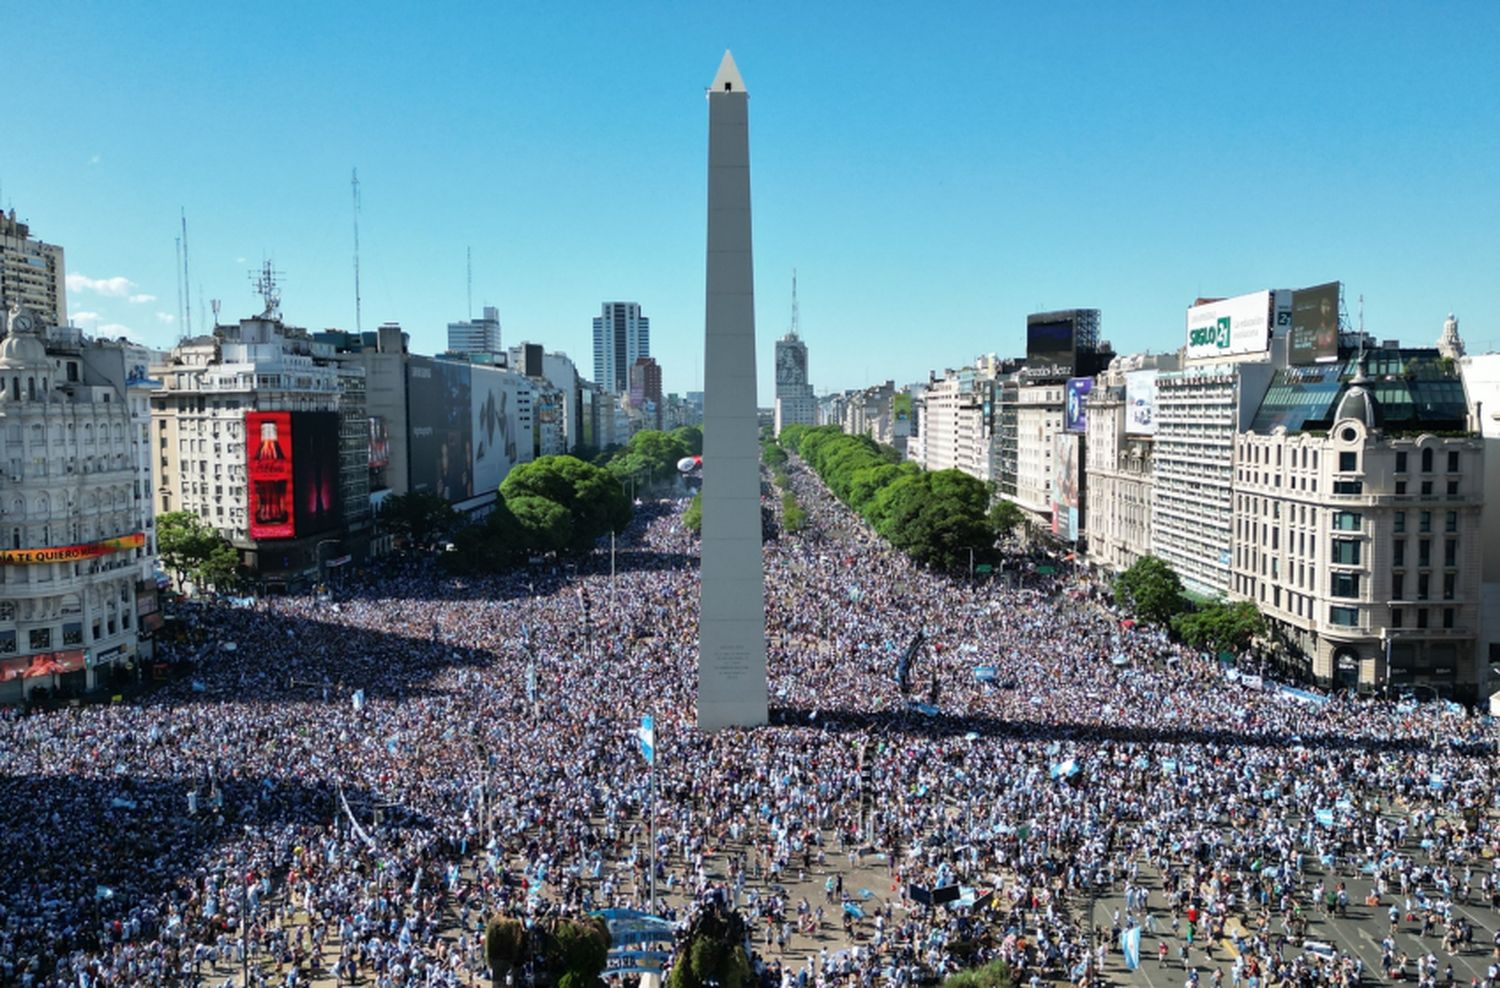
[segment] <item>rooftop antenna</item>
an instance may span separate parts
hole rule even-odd
[[[177,314],[179,322],[179,328],[182,338],[186,338],[185,321],[183,317],[184,309],[184,296],[182,276],[182,241],[181,236],[174,238],[175,250],[175,261],[177,296]]]
[[[1364,321],[1364,297],[1362,293],[1358,296],[1358,328],[1362,338],[1365,330]]]
[[[359,217],[361,209],[361,200],[357,168],[352,169],[351,183],[353,207],[354,261],[354,280],[356,315],[356,332],[362,332],[362,312],[360,284],[359,231]]]
[[[221,300],[216,298],[210,300],[210,304],[213,314],[214,324],[216,327],[219,323],[221,307]]]
[[[191,315],[191,281],[189,273],[189,256],[187,230],[187,224],[185,214],[185,207],[181,212],[182,238],[181,243],[182,255],[184,302],[184,331],[187,336],[192,336]]]
[[[800,338],[800,322],[797,292],[797,273],[794,267],[792,274],[792,289],[791,318],[789,336],[794,339]]]
[[[466,257],[467,279],[466,285],[467,297],[467,319],[472,322],[472,247],[466,247]]]
[[[260,318],[280,320],[279,306],[280,294],[278,278],[282,273],[275,270],[271,261],[266,259],[259,272],[250,272],[255,293],[261,296],[266,306]]]

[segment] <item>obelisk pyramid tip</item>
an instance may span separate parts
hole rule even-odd
[[[748,92],[730,51],[727,48],[710,88],[712,92]]]

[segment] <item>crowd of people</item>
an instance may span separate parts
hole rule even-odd
[[[1309,698],[1227,679],[1220,665],[1122,619],[1085,579],[1030,570],[1011,580],[956,579],[912,566],[793,462],[789,481],[809,519],[765,548],[771,725],[706,735],[695,730],[697,548],[675,500],[642,505],[611,577],[608,554],[482,578],[449,578],[428,557],[385,558],[347,575],[326,595],[184,605],[185,635],[161,647],[196,671],[135,701],[0,718],[0,983],[26,986],[340,982],[393,988],[482,983],[484,922],[497,912],[534,918],[626,906],[682,918],[700,901],[729,901],[755,920],[755,967],[766,986],[913,984],[1001,958],[1024,984],[1117,977],[1137,959],[1238,988],[1401,978],[1427,988],[1454,980],[1448,955],[1499,955],[1500,780],[1493,725],[1463,713],[1339,695]],[[1371,953],[1317,948],[1320,925],[1351,916],[1366,923]],[[635,733],[643,712],[658,726],[655,797]],[[905,690],[895,672],[919,629],[925,641],[907,657]]]

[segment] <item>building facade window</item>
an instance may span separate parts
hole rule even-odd
[[[1333,539],[1332,544],[1332,555],[1331,560],[1334,564],[1345,565],[1359,565],[1361,555],[1361,543],[1357,541],[1348,539]]]
[[[1340,598],[1357,599],[1359,595],[1360,576],[1356,573],[1346,573],[1336,572],[1331,575],[1331,596]]]
[[[1359,611],[1357,607],[1339,606],[1330,606],[1330,615],[1329,620],[1331,624],[1343,627],[1354,627],[1358,625]]]
[[[1344,531],[1362,531],[1362,513],[1353,511],[1340,510],[1333,513],[1333,526],[1335,530]]]

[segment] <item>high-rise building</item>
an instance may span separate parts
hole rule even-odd
[[[66,299],[64,252],[62,247],[32,239],[28,224],[17,221],[14,209],[0,215],[0,313],[7,312],[14,303],[29,310],[31,319],[39,320],[42,326],[65,326],[68,321]]]
[[[775,343],[774,433],[779,435],[785,426],[794,424],[813,425],[816,421],[816,399],[808,376],[808,349],[800,334],[800,318],[798,305],[796,275],[794,271],[793,276],[791,322],[788,333]]]
[[[609,392],[618,395],[627,393],[629,388],[629,370],[639,358],[650,356],[650,320],[642,314],[638,302],[607,302],[602,305],[601,316],[593,319],[594,381]]]
[[[768,714],[763,555],[758,432],[753,267],[748,137],[748,94],[730,53],[726,52],[709,90],[705,320],[705,387],[703,516],[700,585],[698,728],[705,730],[765,724]]]
[[[0,702],[16,702],[37,688],[76,693],[108,685],[129,659],[149,654],[141,641],[160,620],[155,603],[155,536],[150,508],[149,468],[143,473],[138,396],[130,379],[136,348],[103,341],[87,341],[68,327],[48,328],[28,309],[16,304],[6,315],[6,338],[0,342],[0,430],[8,453],[0,486],[0,514],[7,528],[0,559],[5,591],[0,596]]]
[[[504,353],[501,336],[501,326],[497,308],[493,306],[484,306],[481,319],[449,323],[447,327],[448,352],[456,354],[462,354],[474,357]]]
[[[645,428],[662,429],[662,416],[664,405],[661,368],[652,357],[639,357],[631,366],[629,372],[629,397],[631,408],[643,416]]]

